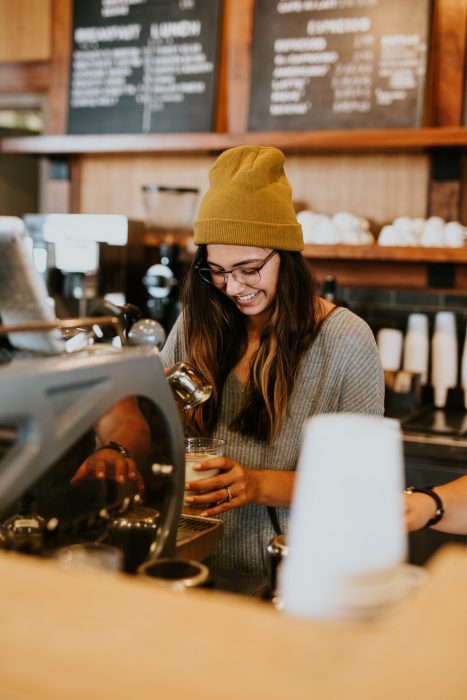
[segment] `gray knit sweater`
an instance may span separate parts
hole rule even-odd
[[[283,425],[273,445],[268,445],[230,430],[229,425],[241,408],[246,390],[230,372],[223,391],[220,419],[213,435],[227,441],[226,453],[246,467],[257,469],[295,470],[299,454],[303,425],[307,418],[319,413],[349,412],[382,415],[384,408],[384,379],[378,352],[371,330],[363,320],[345,308],[338,308],[325,319],[315,340],[302,361]],[[208,564],[213,566],[260,574],[265,573],[266,547],[274,532],[265,506],[249,504],[224,513],[221,517],[224,522],[224,534]],[[161,360],[165,367],[186,359],[183,325],[180,317],[171,332],[161,353]],[[287,531],[288,509],[277,509],[283,532]]]

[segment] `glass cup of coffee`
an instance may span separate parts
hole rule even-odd
[[[193,467],[201,462],[205,462],[214,458],[225,454],[226,441],[219,438],[190,437],[185,439],[185,482],[194,481],[210,477],[219,473],[219,469],[215,468],[209,470],[197,471]],[[184,513],[197,514],[201,510],[205,509],[207,505],[197,506],[190,505],[184,507]],[[185,495],[196,495],[202,493],[202,491],[185,492]]]

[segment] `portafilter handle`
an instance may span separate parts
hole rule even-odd
[[[204,402],[211,396],[212,387],[190,364],[183,362],[179,362],[166,370],[166,377],[176,400],[185,410],[190,409]],[[166,336],[163,326],[157,321],[150,319],[140,319],[133,324],[128,334],[128,341],[130,345],[148,345],[153,346],[161,350],[165,342]]]

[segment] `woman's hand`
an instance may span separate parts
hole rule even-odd
[[[137,469],[135,461],[131,458],[120,454],[114,450],[109,448],[105,448],[96,451],[82,463],[70,481],[71,485],[75,486],[87,479],[113,479],[119,484],[123,484],[129,481],[133,481],[139,493],[144,490],[144,481]]]
[[[405,493],[405,523],[408,531],[413,531],[418,530],[426,526],[429,520],[435,516],[436,512],[436,505],[432,497],[422,493],[415,492],[413,493]]]
[[[206,478],[185,483],[185,488],[189,495],[185,494],[185,503],[189,506],[196,506],[200,511],[200,515],[204,517],[213,516],[255,501],[257,494],[257,471],[246,468],[236,461],[226,457],[215,457],[203,462],[193,468],[200,473],[214,469],[220,469],[219,474]]]

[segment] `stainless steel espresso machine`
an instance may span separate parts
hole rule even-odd
[[[210,393],[209,385],[197,384],[198,377],[189,367],[175,366],[166,374],[160,362],[158,349],[150,345],[132,346],[127,344],[121,320],[115,317],[98,318],[99,329],[106,323],[115,326],[120,343],[94,341],[97,318],[57,319],[47,302],[47,288],[28,257],[21,220],[10,217],[0,217],[0,258],[5,265],[0,280],[0,339],[8,338],[9,346],[0,345],[0,548],[48,556],[77,545],[96,552],[111,548],[123,553],[122,569],[133,574],[143,562],[177,555],[199,527],[180,526],[184,484],[184,440],[180,409],[206,399]],[[135,460],[136,476],[119,483],[117,465],[101,476],[96,467],[88,471],[89,459],[103,448],[102,427],[116,405],[124,400],[132,405],[119,413],[120,425],[131,431],[134,454],[129,453],[105,431],[105,446],[116,459]],[[201,530],[219,530],[217,521],[206,519]],[[77,478],[85,465],[85,478]],[[136,414],[139,422],[130,422]]]
[[[157,350],[147,347],[117,349],[101,345],[89,350],[67,355],[14,359],[0,368],[0,518],[3,523],[18,510],[24,498],[43,523],[41,552],[47,554],[73,542],[109,542],[109,526],[115,530],[116,519],[125,516],[128,522],[126,536],[131,540],[130,547],[147,550],[139,557],[173,556],[182,503],[184,475],[183,432],[175,401],[159,360]],[[134,395],[151,433],[149,452],[137,466],[145,490],[135,482],[118,485],[115,480],[90,478],[74,486],[70,482],[84,460],[92,454],[97,445],[94,427],[116,402]],[[149,514],[154,518],[152,532],[147,533]],[[17,547],[13,541],[9,548],[27,551],[29,546]],[[23,521],[35,516],[23,512]],[[138,542],[138,529],[143,540]],[[135,526],[131,533],[131,518]]]

